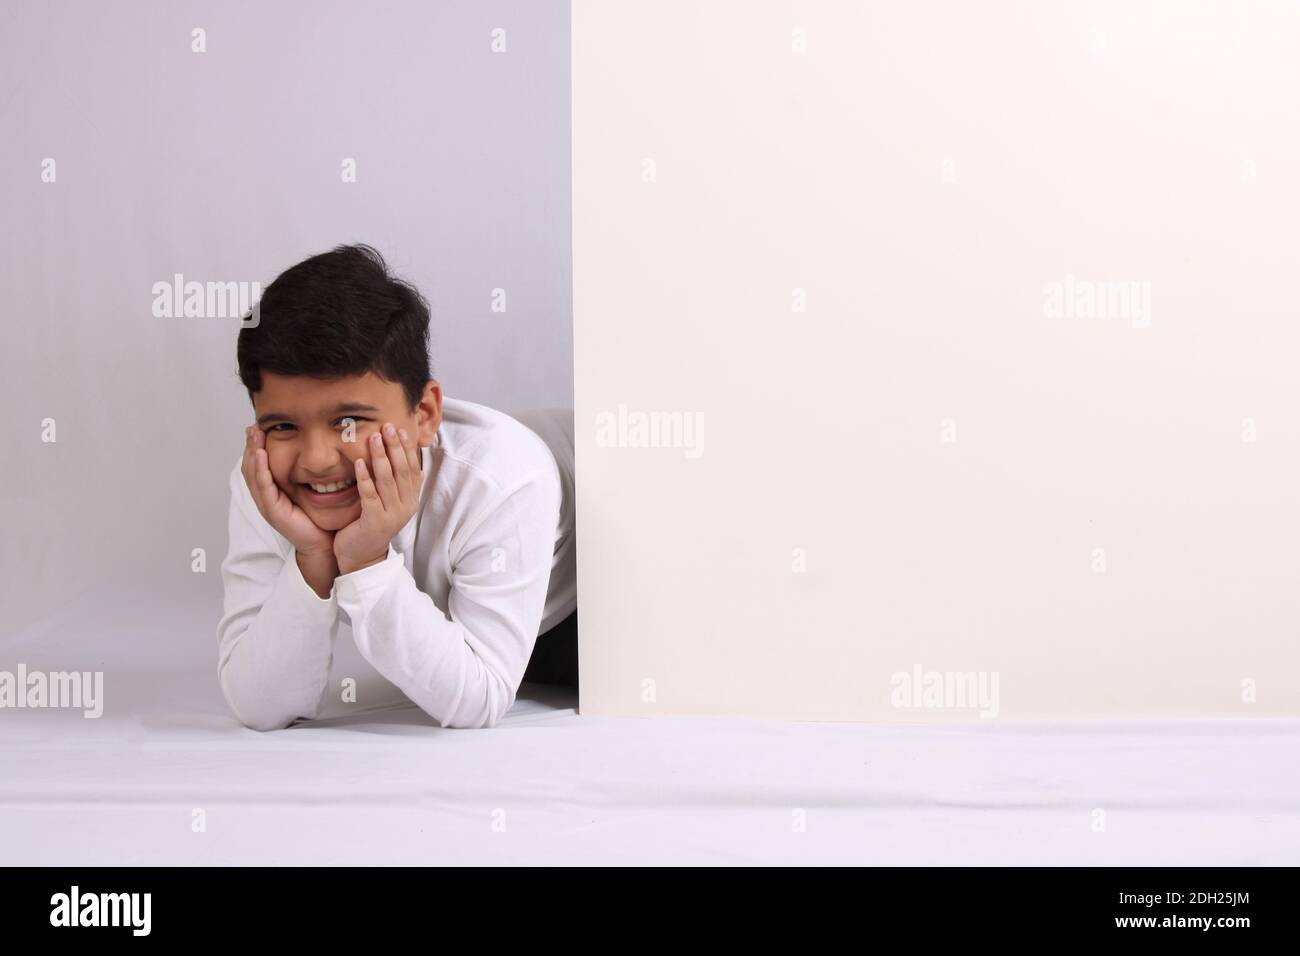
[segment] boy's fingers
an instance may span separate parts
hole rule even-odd
[[[413,484],[418,484],[421,477],[420,470],[421,466],[418,451],[418,446],[412,441],[405,429],[400,429],[398,434],[402,446],[406,454],[410,479]]]
[[[370,446],[372,462],[369,467],[376,487],[385,509],[398,505],[398,500],[392,469],[388,460],[387,453],[380,434],[376,433],[371,437]]]
[[[255,427],[250,430],[247,449],[251,459],[255,466],[257,452],[259,449],[258,435],[260,434],[260,430]]]
[[[267,507],[265,494],[255,456],[251,460],[248,484],[255,506],[269,521],[269,508]]]
[[[249,480],[251,485],[251,476],[250,467],[252,447],[251,427],[245,429],[245,445],[242,458],[241,468],[246,480]]]
[[[263,503],[268,508],[274,505],[278,499],[278,495],[274,481],[269,468],[267,454],[264,449],[259,448],[254,451],[257,486]]]
[[[262,496],[257,455],[258,450],[254,445],[250,434],[245,448],[242,466],[242,471],[247,486],[258,508],[262,509],[261,500]]]
[[[395,490],[399,503],[404,502],[409,481],[409,464],[395,426],[384,424],[384,438],[387,455],[394,474],[395,482]]]
[[[364,458],[358,458],[355,463],[357,486],[363,510],[370,510],[377,506],[383,508],[377,490]]]

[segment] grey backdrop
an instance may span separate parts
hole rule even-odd
[[[446,394],[506,409],[572,405],[568,3],[564,1],[255,4],[23,2],[5,4],[7,23],[0,36],[0,209],[0,298],[4,311],[3,563],[0,567],[6,661],[30,638],[55,652],[61,615],[91,607],[138,623],[140,659],[162,664],[169,647],[193,660],[212,655],[226,537],[227,479],[251,411],[234,369],[236,319],[154,317],[152,285],[181,272],[187,280],[267,282],[288,265],[341,242],[369,241],[422,290],[431,303],[434,370]],[[493,289],[505,289],[506,312],[493,311]],[[206,572],[193,571],[193,549],[204,549]],[[343,182],[342,163],[356,162],[356,182]],[[54,419],[55,442],[42,441],[44,420]],[[194,52],[194,29],[205,31],[206,51]]]

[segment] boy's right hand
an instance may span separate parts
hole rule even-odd
[[[334,533],[322,529],[277,486],[270,471],[265,442],[265,432],[255,424],[246,429],[246,443],[243,455],[242,472],[253,499],[262,515],[271,527],[288,540],[301,555],[332,555]]]

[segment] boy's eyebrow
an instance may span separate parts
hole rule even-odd
[[[341,403],[330,409],[326,409],[323,414],[327,416],[331,416],[356,412],[378,412],[379,408],[363,403]],[[257,422],[258,426],[281,421],[292,421],[291,417],[283,413],[277,412],[268,412],[258,417]]]

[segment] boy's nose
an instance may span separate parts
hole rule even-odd
[[[326,475],[337,470],[340,460],[344,457],[339,442],[335,440],[310,440],[301,453],[301,466],[303,471],[320,476]]]

